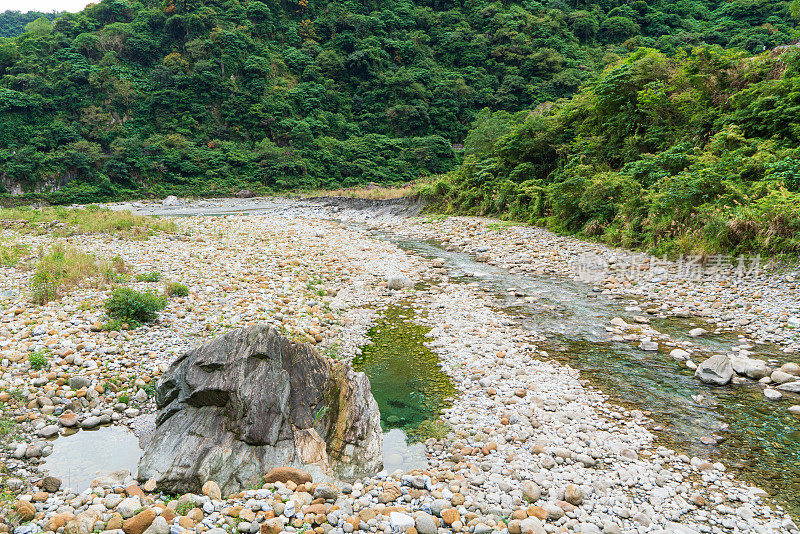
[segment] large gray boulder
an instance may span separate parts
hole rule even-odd
[[[725,355],[716,355],[707,359],[699,364],[695,372],[695,377],[700,379],[704,383],[720,386],[728,384],[733,377],[734,371],[730,358]]]
[[[375,473],[382,468],[382,437],[379,411],[367,377],[343,363],[336,363],[319,355],[310,344],[291,342],[269,326],[257,325],[227,333],[177,359],[159,381],[156,391],[157,414],[155,431],[149,440],[139,464],[138,479],[144,481],[155,478],[158,490],[174,493],[199,492],[204,482],[214,479],[226,494],[238,491],[248,483],[259,480],[271,467],[286,466],[301,468],[318,478],[352,479]]]
[[[763,360],[741,356],[733,356],[731,359],[732,366],[735,372],[738,374],[746,376],[751,379],[758,380],[770,374],[771,370]]]

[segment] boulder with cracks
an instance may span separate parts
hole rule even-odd
[[[274,466],[289,466],[304,469],[319,478],[353,479],[378,472],[382,465],[382,439],[379,410],[370,390],[369,379],[362,373],[355,373],[348,364],[336,363],[319,355],[311,345],[289,341],[268,325],[256,325],[227,333],[177,359],[159,381],[156,392],[157,409],[156,428],[139,463],[138,478],[143,481],[155,478],[159,490],[176,493],[199,492],[205,481],[215,480],[227,495],[255,482]]]

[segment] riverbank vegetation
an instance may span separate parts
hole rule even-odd
[[[522,221],[628,248],[641,248],[657,254],[722,253],[798,254],[800,248],[800,48],[789,45],[756,55],[711,46],[670,54],[644,47],[605,69],[599,77],[570,98],[518,113],[483,111],[465,141],[467,154],[461,167],[426,187],[425,193],[443,212],[491,215]]]
[[[0,40],[0,181],[9,192],[24,193],[56,203],[88,202],[146,195],[224,195],[245,188],[258,192],[281,189],[350,187],[364,182],[397,183],[450,171],[460,162],[461,146],[474,120],[482,121],[482,109],[514,115],[570,96],[602,70],[643,45],[671,56],[698,46],[717,45],[757,52],[788,42],[797,34],[790,3],[780,0],[608,1],[574,4],[558,0],[509,2],[404,0],[365,2],[218,0],[203,1],[103,0],[77,13],[30,22],[22,36]]]
[[[61,237],[79,234],[92,234],[96,233],[113,234],[136,239],[145,239],[155,231],[174,232],[177,227],[173,221],[133,214],[129,211],[118,211],[91,205],[83,208],[50,207],[34,208],[25,206],[11,209],[0,209],[0,225],[12,227],[21,232],[44,233]]]

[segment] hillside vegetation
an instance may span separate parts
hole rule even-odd
[[[688,54],[694,46],[717,45],[761,53],[796,36],[793,5],[779,0],[684,0],[568,2],[563,1],[411,0],[336,1],[306,0],[105,0],[76,14],[65,14],[51,23],[39,18],[20,37],[0,41],[0,181],[9,191],[39,193],[52,202],[82,202],[147,194],[224,194],[245,187],[255,190],[347,186],[367,182],[397,182],[450,171],[461,157],[452,147],[464,141],[473,120],[499,122],[492,112],[516,113],[570,96],[600,72],[643,45],[658,50],[663,64],[648,109],[635,112],[649,117],[670,96],[674,54]],[[611,171],[630,161],[631,153],[660,149],[676,139],[660,121],[696,112],[679,107],[636,134],[637,141],[621,142],[606,159]],[[615,135],[624,136],[630,103],[604,101],[595,120],[610,118]],[[594,86],[570,104],[555,109],[591,109],[590,96],[605,94]],[[563,111],[553,111],[536,120],[570,123]],[[609,69],[603,79],[638,64],[635,59]],[[724,61],[736,61],[736,53],[715,53]],[[542,166],[535,175],[546,183],[549,170]],[[593,136],[581,134],[581,141],[589,151]],[[761,112],[744,106],[739,110],[744,124],[744,114]],[[565,126],[560,138],[562,143],[575,128]]]
[[[444,210],[462,213],[495,214],[597,239],[610,244],[649,250],[657,254],[700,253],[800,253],[800,56],[800,48],[792,45],[756,55],[710,47],[669,55],[645,47],[605,70],[601,76],[571,98],[519,114],[484,111],[466,141],[468,154],[459,168],[432,185],[428,192]]]
[[[52,12],[46,13],[34,11],[24,12],[8,10],[0,14],[0,37],[17,37],[26,31],[26,29],[35,29],[37,24],[35,21],[40,18],[45,18],[42,22],[53,21],[64,13],[58,12]],[[27,26],[32,23],[36,23],[31,26]]]

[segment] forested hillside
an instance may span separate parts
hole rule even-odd
[[[462,166],[432,186],[431,193],[445,209],[467,213],[496,214],[602,240],[611,244],[669,254],[684,253],[800,253],[800,55],[800,47],[790,45],[755,56],[719,48],[698,49],[671,57],[652,49],[640,49],[620,63],[606,69],[600,77],[570,99],[517,114],[484,112],[466,142],[468,154]]]
[[[24,12],[8,10],[0,14],[0,38],[5,37],[15,37],[20,35],[26,30],[26,26],[40,18],[44,17],[45,20],[52,21],[63,14],[58,12],[45,13],[33,11]]]
[[[458,161],[452,145],[461,143],[481,109],[514,113],[571,96],[580,86],[642,45],[671,56],[707,43],[757,52],[787,42],[797,34],[789,3],[777,0],[686,0],[567,2],[561,0],[510,2],[431,0],[320,1],[252,0],[105,0],[79,13],[63,15],[50,25],[38,23],[19,38],[0,40],[0,178],[8,190],[61,190],[46,197],[53,201],[85,201],[141,193],[225,193],[240,188],[287,188],[349,185],[366,181],[393,182],[449,171]]]

